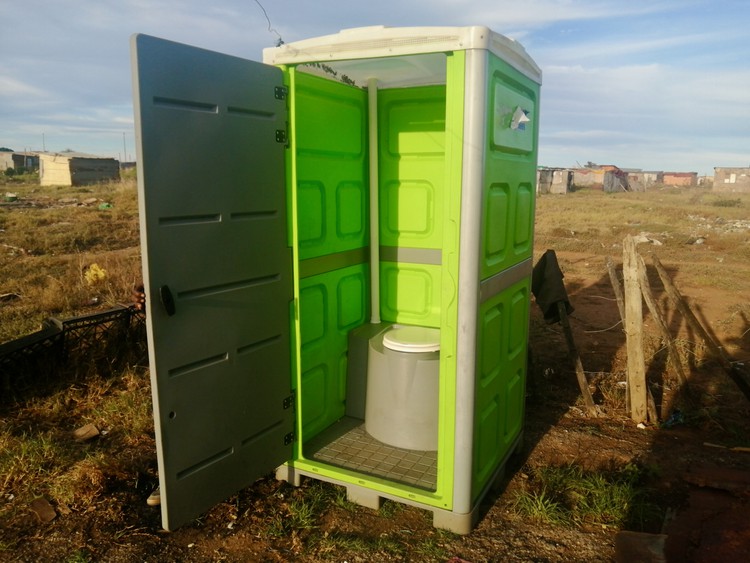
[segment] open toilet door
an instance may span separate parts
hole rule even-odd
[[[164,529],[175,529],[291,458],[294,424],[294,408],[291,392],[290,312],[293,295],[291,250],[288,242],[284,162],[287,113],[282,72],[279,68],[142,35],[132,37],[132,49],[141,235],[147,304],[147,319],[155,427]]]

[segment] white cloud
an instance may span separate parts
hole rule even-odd
[[[650,14],[668,10],[673,7],[667,2],[625,2],[613,0],[526,0],[522,2],[514,0],[494,0],[496,1],[464,2],[465,7],[462,18],[464,24],[469,23],[487,25],[500,29],[523,26],[538,28],[554,23],[611,18]],[[456,3],[450,0],[442,0],[431,4],[440,4],[447,10],[449,6],[455,6]]]
[[[722,128],[726,130],[740,129],[750,130],[750,106],[747,94],[750,90],[750,74],[719,70],[698,73],[656,64],[612,68],[555,67],[545,68],[545,86],[543,112],[549,112],[553,121],[558,113],[560,118],[578,115],[580,120],[586,120],[587,116],[604,120],[626,115],[629,120],[638,117],[651,121],[627,124],[624,129],[652,129],[656,126],[664,127],[668,124],[674,130],[695,129],[696,123],[703,118],[706,129]]]
[[[689,46],[693,47],[697,45],[711,43],[726,36],[716,32],[709,32],[692,34],[666,35],[662,32],[657,35],[639,37],[626,34],[610,34],[592,41],[584,38],[575,43],[566,45],[557,45],[552,48],[548,48],[536,55],[543,60],[549,60],[551,64],[562,64],[566,61],[597,61],[601,64],[611,63],[628,55],[652,53]]]
[[[5,99],[6,103],[18,100],[25,100],[27,103],[30,102],[29,98],[39,99],[46,98],[47,94],[42,90],[21,80],[5,75],[0,74],[0,99]]]

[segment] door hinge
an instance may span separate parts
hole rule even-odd
[[[294,432],[290,432],[284,436],[284,445],[290,445],[294,440]]]
[[[284,86],[276,86],[274,89],[274,97],[279,100],[284,100],[287,98],[288,92],[288,88]]]
[[[293,391],[288,397],[284,398],[283,403],[283,409],[288,409],[294,406],[295,393]]]
[[[286,144],[287,142],[287,134],[286,130],[276,130],[276,142]]]

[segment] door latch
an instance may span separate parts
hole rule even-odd
[[[164,285],[159,288],[159,292],[160,300],[168,316],[173,316],[176,312],[175,304],[173,296],[168,286]]]

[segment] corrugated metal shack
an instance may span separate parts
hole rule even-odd
[[[573,184],[576,188],[586,187],[596,189],[601,189],[608,193],[613,192],[628,191],[628,174],[615,166],[608,165],[595,168],[588,168],[574,169]]]
[[[631,191],[646,191],[656,185],[663,183],[663,173],[658,171],[644,171],[639,170],[635,171],[628,171],[628,184]]]
[[[713,191],[720,192],[741,192],[746,193],[750,192],[750,167],[714,167]]]
[[[544,194],[565,194],[571,191],[573,179],[573,171],[569,169],[559,168],[540,168],[537,172],[537,193]]]
[[[40,185],[57,185],[78,186],[119,179],[119,163],[115,158],[100,157],[93,155],[66,151],[59,153],[40,153],[39,158]]]
[[[0,151],[0,172],[3,172],[9,168],[11,168],[17,171],[26,170],[36,170],[39,166],[39,158],[37,153],[33,152]]]

